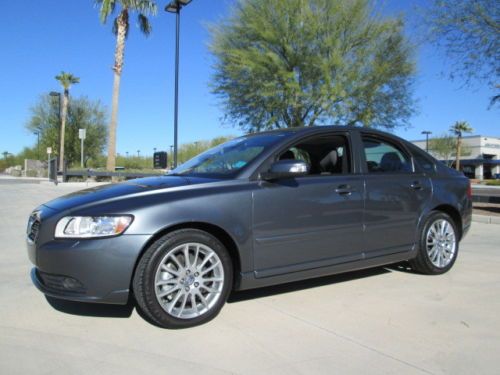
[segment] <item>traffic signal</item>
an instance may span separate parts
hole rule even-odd
[[[154,152],[154,169],[166,169],[168,164],[168,157],[167,152],[164,151]]]

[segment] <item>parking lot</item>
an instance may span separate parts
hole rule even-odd
[[[155,327],[143,319],[132,306],[108,306],[49,301],[32,285],[29,276],[30,265],[25,249],[25,227],[28,215],[35,206],[57,196],[83,188],[79,186],[26,183],[4,183],[0,182],[0,374],[81,374],[165,373],[174,374],[195,373],[212,374],[226,373],[247,374],[472,374],[497,374],[500,348],[500,225],[476,223],[461,245],[459,257],[453,269],[443,276],[423,276],[395,267],[373,269],[275,287],[233,294],[219,316],[208,324],[188,330],[167,330]]]

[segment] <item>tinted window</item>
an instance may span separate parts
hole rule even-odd
[[[411,172],[412,170],[410,158],[401,150],[396,146],[391,143],[375,138],[363,137],[363,142],[368,171],[371,173],[383,173],[406,172]]]
[[[412,149],[412,152],[415,160],[418,165],[421,169],[423,171],[429,173],[434,173],[436,169],[434,161],[431,158],[421,151],[417,149]]]
[[[228,141],[199,155],[183,164],[171,172],[172,174],[189,175],[198,175],[231,176],[242,169],[267,149],[283,139],[289,135],[280,133],[270,134],[242,137]]]
[[[289,159],[301,160],[307,163],[310,167],[310,175],[321,175],[344,174],[349,173],[351,169],[350,164],[350,160],[349,143],[347,137],[340,135],[334,135],[328,136],[322,135],[305,140],[282,152],[278,156],[278,160]]]

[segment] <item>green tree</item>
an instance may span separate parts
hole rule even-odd
[[[61,116],[60,133],[60,151],[59,158],[60,156],[59,168],[63,169],[65,154],[65,136],[67,116],[69,100],[69,90],[72,85],[79,83],[79,78],[70,73],[62,72],[54,78],[59,81],[64,90],[63,95]]]
[[[147,36],[150,34],[152,29],[147,16],[156,14],[157,7],[154,1],[146,0],[97,0],[96,4],[100,5],[99,14],[102,23],[106,23],[107,19],[114,13],[116,6],[120,7],[118,14],[114,20],[112,32],[116,35],[116,44],[114,58],[115,59],[113,68],[114,76],[111,117],[109,126],[108,139],[107,169],[111,171],[115,171],[116,161],[116,134],[118,114],[119,90],[124,58],[124,53],[125,43],[129,30],[129,12],[138,12],[138,24],[143,34]]]
[[[450,127],[450,131],[456,136],[456,159],[455,166],[456,170],[460,170],[460,159],[461,155],[462,139],[463,133],[470,133],[474,130],[473,129],[466,121],[457,121],[454,125]]]
[[[78,128],[86,129],[87,136],[85,142],[85,165],[89,159],[98,157],[102,152],[105,146],[107,133],[106,128],[106,124],[107,118],[105,109],[99,101],[92,101],[85,97],[74,99],[69,102],[67,112],[67,133],[64,142],[64,147],[66,155],[66,159],[70,165],[74,163],[79,165],[80,155],[80,141],[78,138]],[[56,109],[53,101],[49,95],[43,95],[38,102],[30,109],[31,113],[31,117],[26,126],[30,132],[35,129],[40,132],[40,146],[42,150],[48,147],[57,150],[58,138],[59,122]]]
[[[373,126],[391,128],[406,124],[413,111],[413,101],[411,95],[412,77],[414,69],[411,47],[403,34],[403,19],[382,18],[368,0],[248,0],[236,3],[229,20],[211,27],[212,38],[211,50],[215,57],[215,71],[212,82],[213,91],[219,97],[225,110],[225,119],[249,132],[275,128],[306,126],[329,123],[334,124]]]
[[[444,161],[450,167],[452,163],[452,157],[456,151],[456,142],[455,138],[451,135],[446,133],[438,137],[429,140],[429,152],[433,155],[440,160]]]
[[[475,82],[488,84],[495,90],[500,89],[499,81],[500,67],[500,7],[497,0],[434,0],[433,5],[425,12],[427,19],[426,25],[433,43],[443,49],[453,63],[451,78],[459,78],[464,80],[467,85]],[[492,98],[492,104],[500,98],[498,94]]]
[[[229,140],[234,137],[228,136],[220,136],[209,140],[205,140],[188,143],[182,144],[179,148],[178,155],[179,165],[187,161],[201,153],[205,151]]]

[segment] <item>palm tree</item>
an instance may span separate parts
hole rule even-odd
[[[456,159],[455,166],[456,170],[460,170],[460,162],[462,137],[463,133],[470,133],[474,130],[473,129],[466,121],[457,121],[454,125],[450,127],[450,131],[457,136],[456,149]]]
[[[109,128],[107,164],[107,169],[111,171],[115,171],[116,159],[116,134],[118,111],[119,90],[122,70],[124,57],[124,48],[129,29],[129,13],[134,11],[138,13],[138,24],[142,33],[148,36],[152,29],[147,16],[150,15],[155,15],[157,11],[157,7],[155,2],[150,0],[96,0],[96,4],[100,4],[100,8],[99,13],[101,22],[106,24],[107,18],[113,14],[117,5],[120,6],[120,11],[114,20],[113,29],[113,33],[116,35],[115,60],[113,68],[114,74],[114,78],[112,100],[112,108]]]
[[[59,168],[63,168],[64,156],[65,134],[65,129],[67,113],[69,101],[69,90],[71,85],[79,83],[79,78],[70,73],[62,72],[54,78],[59,81],[63,88],[64,92],[63,98],[61,118],[60,141],[60,159]]]

